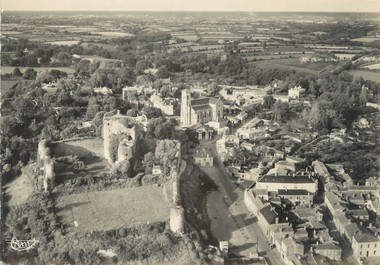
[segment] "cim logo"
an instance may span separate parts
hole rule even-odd
[[[34,238],[30,240],[19,240],[16,238],[14,236],[10,242],[12,250],[13,249],[16,251],[26,251],[35,248],[36,244],[40,241],[34,239]]]

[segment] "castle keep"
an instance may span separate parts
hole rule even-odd
[[[112,112],[106,113],[103,118],[103,129],[102,134],[104,142],[104,156],[108,161],[111,164],[125,160],[131,159],[136,150],[137,132],[136,124],[135,120],[131,117],[126,116],[122,115],[118,111],[116,115]],[[119,137],[117,146],[114,151],[111,145],[116,143],[113,143],[113,137]]]

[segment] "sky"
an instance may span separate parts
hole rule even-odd
[[[380,12],[380,0],[0,0],[3,9],[10,11],[249,11],[253,12],[264,11],[286,11],[309,12]]]

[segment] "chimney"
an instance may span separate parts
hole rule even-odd
[[[277,216],[275,219],[275,223],[278,224],[279,222],[279,218]]]
[[[120,110],[117,110],[117,115],[120,115]]]
[[[371,221],[368,225],[368,228],[372,228],[372,224]]]

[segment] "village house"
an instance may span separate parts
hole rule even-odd
[[[317,222],[318,222],[322,221],[323,217],[323,214],[321,210],[317,208],[313,208],[309,206],[308,207],[302,204],[301,205],[297,205],[295,209],[292,209],[292,212],[300,219],[304,221]]]
[[[280,253],[282,258],[287,260],[291,260],[294,258],[291,256],[302,256],[304,253],[304,247],[302,244],[298,244],[293,238],[289,237],[283,239],[280,246]]]
[[[94,92],[98,94],[108,95],[112,95],[113,93],[113,92],[110,88],[103,86],[105,87],[100,87],[94,88]]]
[[[278,191],[282,189],[285,190],[305,190],[310,193],[314,195],[317,191],[317,182],[312,179],[309,175],[297,175],[286,175],[272,176],[266,175],[259,179],[256,183],[255,188],[265,190],[268,192],[274,192],[278,193]]]
[[[249,211],[253,213],[256,216],[258,216],[260,210],[265,206],[260,198],[254,194],[252,190],[245,190],[244,195],[244,203]]]
[[[213,158],[212,154],[209,150],[205,149],[200,149],[202,150],[197,149],[196,153],[193,155],[196,164],[202,167],[212,167],[213,165]]]
[[[216,141],[216,150],[217,154],[221,161],[225,161],[233,157],[235,152],[234,149],[239,146],[239,138],[234,135],[229,135],[223,134],[222,138]]]
[[[175,115],[175,111],[178,105],[178,100],[174,98],[163,98],[156,93],[154,93],[150,98],[150,100],[153,105],[153,107],[160,109],[165,115],[171,116]]]
[[[324,256],[331,260],[340,261],[341,259],[342,250],[339,246],[339,245],[333,242],[326,242],[328,243],[318,244],[313,247],[313,250],[316,255],[317,254]]]
[[[352,247],[353,253],[355,257],[360,258],[378,256],[380,255],[380,240],[377,238],[369,234],[355,234],[352,239]]]
[[[158,175],[158,176],[162,175],[162,171],[161,166],[157,165],[154,165],[152,169],[152,174],[154,175]]]
[[[283,198],[281,199],[286,199],[293,203],[294,204],[298,203],[305,204],[311,204],[313,201],[314,195],[306,190],[292,189],[286,190],[288,189],[279,189],[278,192],[278,197]]]
[[[288,94],[289,101],[292,100],[299,100],[301,96],[302,97],[305,93],[307,91],[303,88],[299,86],[295,86],[295,87],[289,89]]]
[[[126,87],[122,88],[122,99],[125,100],[142,94],[144,90],[143,87],[137,86],[133,86],[131,87]]]

